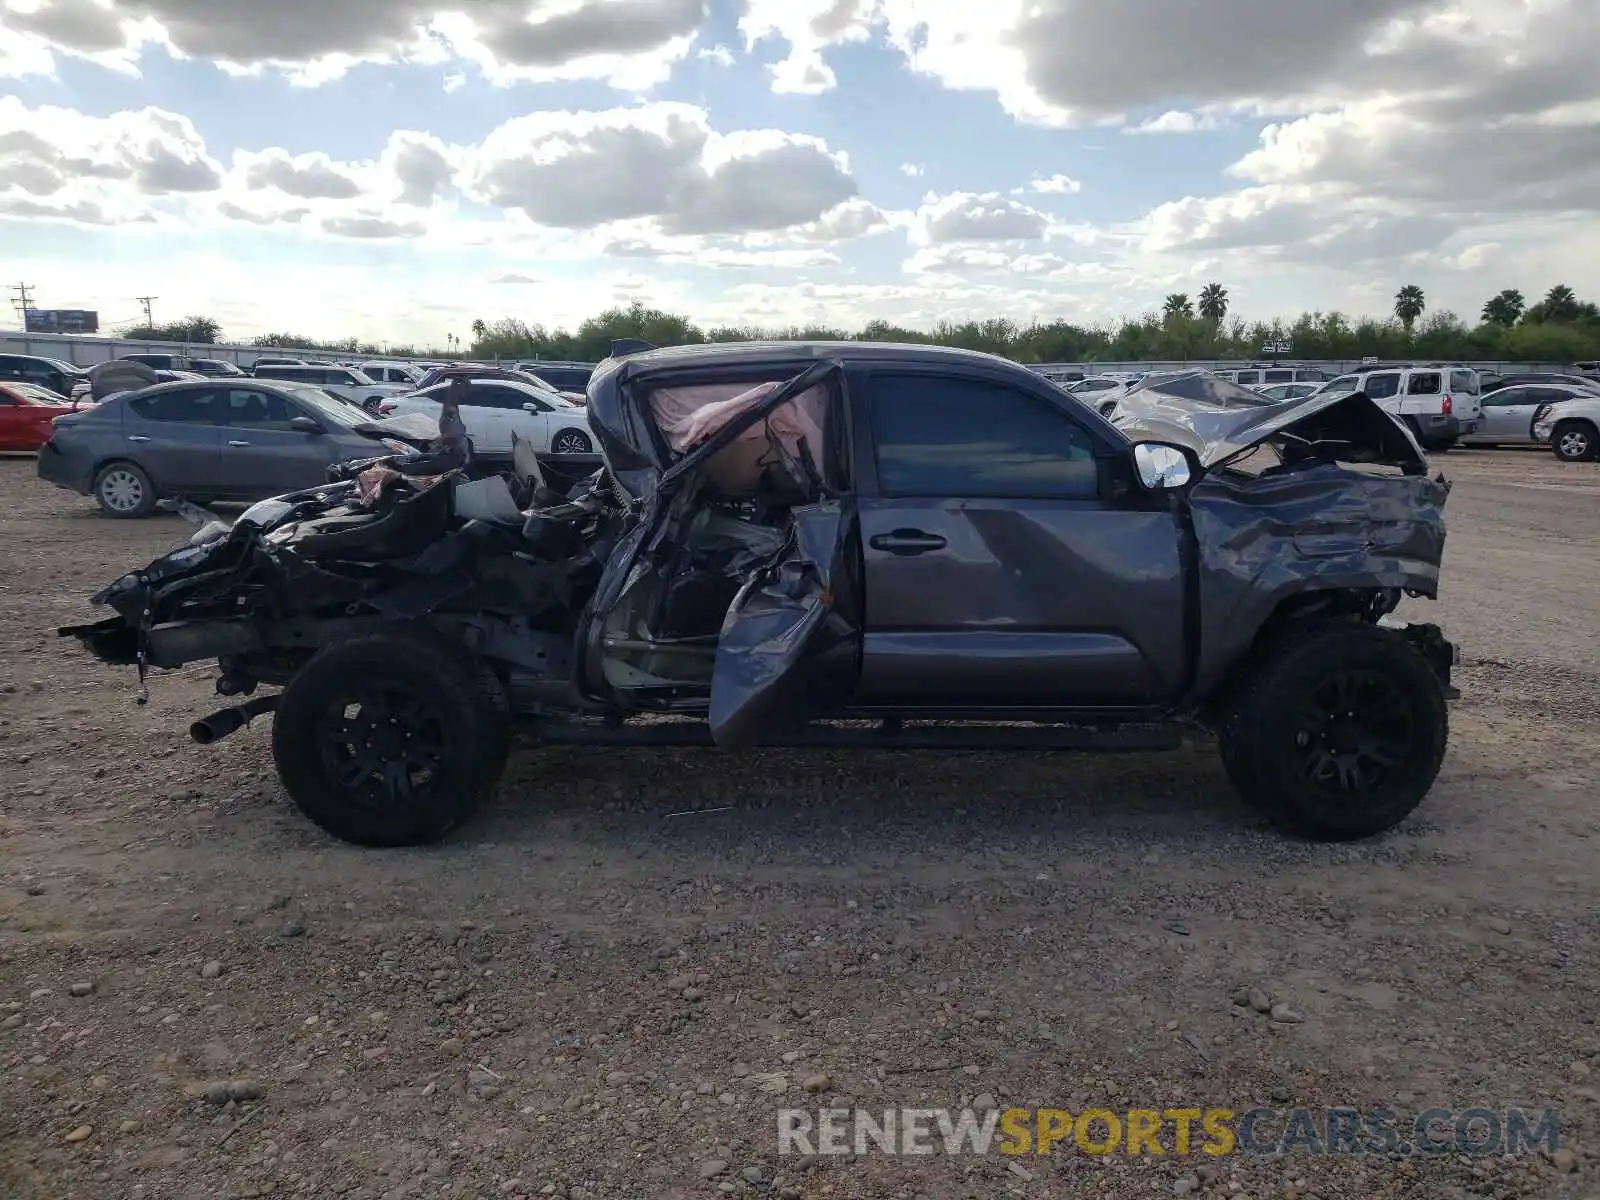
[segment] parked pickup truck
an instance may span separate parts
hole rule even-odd
[[[607,359],[589,382],[587,419],[606,466],[566,495],[553,492],[520,446],[513,472],[475,481],[435,464],[407,476],[405,458],[259,505],[101,591],[110,618],[65,629],[106,662],[168,669],[216,658],[218,694],[243,701],[194,723],[192,737],[210,743],[270,710],[277,767],[293,803],[336,836],[371,845],[419,844],[446,835],[496,786],[516,721],[544,744],[1155,750],[1174,747],[1185,731],[1213,731],[1235,787],[1291,830],[1320,839],[1360,838],[1394,826],[1429,792],[1445,752],[1453,648],[1436,626],[1393,621],[1403,595],[1433,597],[1438,587],[1448,484],[1431,478],[1413,434],[1360,392],[1277,403],[1199,371],[1128,389],[1114,424],[1025,367],[989,356],[935,347],[797,343],[693,346]],[[415,416],[382,423],[395,438]]]

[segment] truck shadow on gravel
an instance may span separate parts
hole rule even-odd
[[[805,851],[823,843],[839,858],[872,858],[906,851],[1010,844],[1082,854],[1089,847],[1207,845],[1270,840],[1292,858],[1313,846],[1279,832],[1239,798],[1225,779],[1209,741],[1166,754],[963,753],[768,751],[731,754],[697,750],[524,749],[513,754],[494,801],[440,850],[580,842],[587,850],[637,856],[657,851],[715,854]]]

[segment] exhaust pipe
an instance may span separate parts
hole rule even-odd
[[[235,732],[246,725],[255,717],[272,711],[277,707],[279,696],[271,695],[253,699],[243,704],[225,708],[193,723],[190,728],[190,734],[193,741],[201,745],[210,745]]]

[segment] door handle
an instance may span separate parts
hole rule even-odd
[[[250,446],[251,442],[240,440],[231,440],[227,442],[228,447],[241,448],[245,448]]]
[[[148,436],[140,435],[129,435],[126,440],[131,443],[147,443],[151,440]]]
[[[868,544],[873,548],[901,556],[909,556],[944,548],[948,541],[942,536],[914,529],[898,529],[886,534],[873,535]]]

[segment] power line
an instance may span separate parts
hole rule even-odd
[[[153,302],[160,297],[154,296],[145,296],[136,298],[143,308],[145,315],[145,322],[147,327],[154,327],[152,311]]]

